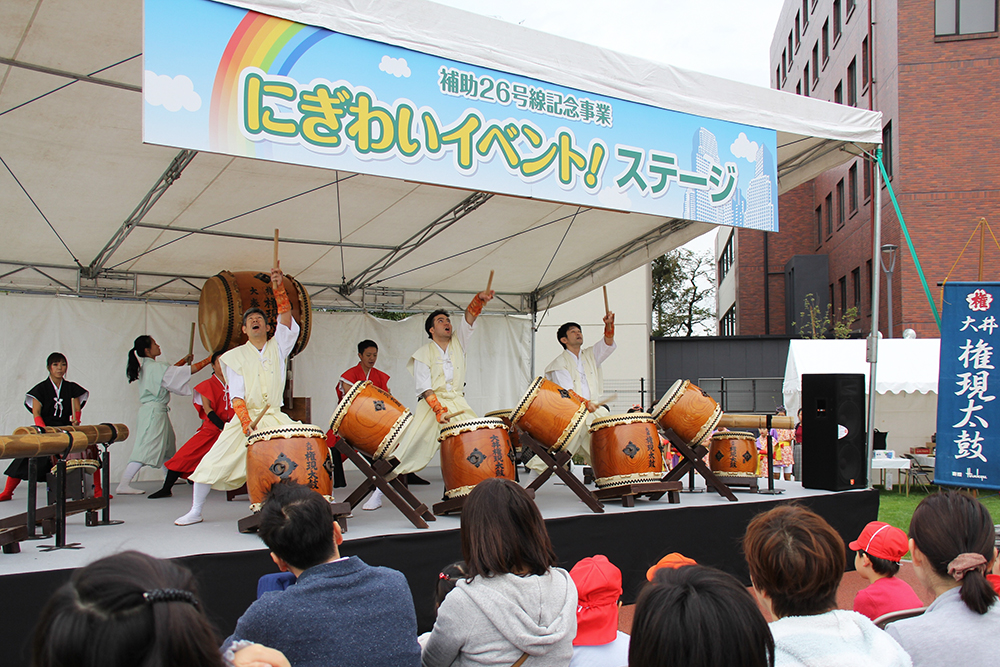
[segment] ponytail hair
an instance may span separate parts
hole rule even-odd
[[[909,536],[927,559],[929,565],[939,577],[961,581],[960,597],[969,609],[980,615],[985,614],[997,600],[997,595],[985,576],[986,566],[993,558],[994,552],[995,529],[988,510],[977,500],[959,491],[948,491],[927,496],[915,510],[910,523]]]
[[[129,351],[127,364],[126,375],[130,384],[138,379],[141,366],[140,358],[145,357],[145,352],[152,344],[153,340],[151,336],[147,335],[141,335],[134,340],[133,348]]]

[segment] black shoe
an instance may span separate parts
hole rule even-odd
[[[406,481],[408,485],[430,485],[430,482],[426,480],[421,478],[414,473],[408,473]]]
[[[161,498],[172,497],[171,489],[162,489],[158,491],[147,496],[148,499],[157,499]]]

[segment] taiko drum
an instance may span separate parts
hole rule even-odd
[[[271,487],[282,480],[288,479],[308,487],[327,497],[332,495],[331,463],[324,432],[316,426],[308,424],[293,424],[255,432],[248,437],[247,461],[247,488],[253,511],[258,511]]]
[[[584,428],[587,411],[585,404],[575,395],[543,377],[537,377],[521,400],[511,416],[512,424],[528,433],[541,444],[554,451],[560,450]]]
[[[659,437],[654,420],[649,413],[638,412],[608,416],[594,419],[590,427],[592,463],[596,487],[606,488],[647,481],[659,481],[663,474],[663,463]]]
[[[720,476],[743,477],[755,477],[758,464],[758,453],[754,436],[750,432],[728,431],[712,434],[709,455],[709,465],[711,470]]]
[[[701,389],[687,380],[677,380],[656,405],[651,416],[665,429],[669,428],[688,445],[693,446],[701,442],[717,426],[723,412],[714,399]]]
[[[412,419],[412,413],[390,394],[367,381],[356,382],[345,395],[331,418],[330,428],[353,447],[375,459],[388,458],[395,450],[404,431]]]
[[[508,431],[509,436],[512,447],[516,453],[520,453],[522,449],[519,438],[518,429],[514,427],[511,417],[513,413],[513,409],[506,409],[487,412],[484,416],[490,418],[498,418],[503,422]]]
[[[198,316],[201,339],[205,349],[214,351],[231,349],[246,342],[248,337],[242,332],[242,314],[251,307],[259,307],[264,311],[273,334],[277,323],[277,308],[270,282],[270,272],[257,272],[249,271],[237,272],[223,271],[205,281],[201,291]],[[283,282],[291,307],[291,315],[299,325],[300,331],[289,357],[293,357],[307,347],[311,331],[311,304],[309,294],[298,281],[285,274]]]
[[[515,479],[515,463],[513,450],[508,435],[508,429],[500,419],[487,417],[469,420],[444,427],[439,437],[442,474],[445,486],[445,497],[449,499],[467,495],[481,481],[491,478]]]

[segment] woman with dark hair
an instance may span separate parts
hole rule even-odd
[[[161,348],[151,336],[143,335],[136,338],[128,356],[126,373],[129,383],[139,381],[141,405],[138,414],[135,441],[128,463],[115,493],[125,495],[146,493],[144,490],[134,488],[130,484],[143,465],[160,469],[166,460],[174,455],[176,449],[175,436],[168,414],[168,405],[171,393],[190,396],[191,390],[188,384],[192,375],[209,363],[209,358],[190,366],[194,355],[188,355],[172,366],[155,360],[161,353]]]
[[[639,595],[634,614],[628,660],[629,667],[717,667],[773,667],[775,647],[767,622],[762,615],[756,602],[743,585],[729,574],[708,567],[689,565],[677,568],[661,568]]]
[[[779,506],[757,516],[750,522],[743,540],[743,546],[755,595],[774,620],[769,626],[775,643],[775,667],[793,666],[820,667],[828,665],[850,665],[854,667],[910,667],[910,658],[894,640],[860,613],[838,609],[836,595],[846,564],[845,544],[839,534],[820,516],[802,506],[791,504]]]
[[[996,665],[1000,657],[1000,610],[996,593],[986,577],[987,564],[994,559],[995,529],[988,510],[978,501],[958,490],[929,495],[916,508],[910,522],[909,546],[917,578],[935,598],[923,615],[889,624],[887,630],[911,655],[915,667],[958,665],[969,667]]]
[[[201,604],[194,578],[189,570],[135,551],[129,551],[101,559],[75,571],[69,582],[56,591],[43,610],[35,630],[31,667],[222,667],[226,664],[288,666],[288,662],[280,652],[257,645],[248,644],[225,656],[218,650],[219,642]]]
[[[445,598],[422,654],[422,666],[456,666],[567,665],[573,654],[572,641],[576,634],[577,591],[568,572],[556,566],[557,560],[543,520],[533,500],[522,487],[509,480],[494,478],[478,483],[467,498],[461,515],[461,541],[467,574]]]

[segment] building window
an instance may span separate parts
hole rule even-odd
[[[731,269],[734,262],[733,240],[736,234],[730,234],[718,262],[718,280],[720,284]]]
[[[847,295],[846,276],[842,276],[838,282],[840,297],[839,311],[842,316],[847,308]]]
[[[831,309],[835,309],[835,298],[834,283],[829,283],[829,304]]]
[[[720,320],[719,325],[721,336],[736,336],[736,316],[735,305],[733,305]]]
[[[781,70],[780,65],[776,69],[775,88],[780,90],[781,86]]]
[[[787,51],[783,51],[781,59],[781,84],[786,80],[787,74],[786,55]]]
[[[827,237],[831,236],[833,231],[832,222],[833,218],[832,211],[833,208],[832,193],[826,196],[825,201],[825,208],[826,230]]]
[[[838,104],[843,104],[843,82],[838,82],[834,92],[834,102]]]
[[[846,18],[845,22],[849,22],[851,15],[852,15],[856,5],[856,0],[846,0]]]
[[[885,124],[882,134],[882,160],[886,174],[890,180],[893,176],[893,158],[892,131],[891,120]]]
[[[851,276],[851,283],[853,298],[852,306],[856,308],[860,311],[861,301],[861,290],[860,271],[860,267],[853,269]]]
[[[804,32],[809,23],[809,9],[808,4],[809,0],[802,0],[802,28]]]
[[[798,95],[802,95],[801,82],[796,82],[796,86],[795,93]]]
[[[997,0],[935,0],[935,36],[965,35],[992,32],[997,32]]]
[[[863,197],[866,202],[871,196],[872,163],[867,159],[864,160],[863,177]]]
[[[844,179],[840,179],[836,186],[837,208],[837,228],[840,229],[845,223],[846,216],[845,213],[845,184]]]
[[[864,37],[862,44],[862,89],[867,89],[870,78],[870,59],[868,41],[867,37]]]
[[[788,41],[787,48],[789,56],[789,65],[792,63],[794,50],[793,47],[793,34],[791,31],[788,36]]]
[[[866,263],[866,295],[870,295],[872,292],[872,282],[873,278],[872,267],[872,260],[868,259]],[[869,298],[867,313],[870,317],[871,313],[871,302]]]
[[[848,185],[848,201],[850,214],[853,215],[858,209],[858,172],[857,161],[849,168]]]
[[[817,248],[822,245],[823,237],[823,228],[822,205],[816,208],[816,221],[817,243],[816,241]]]
[[[823,64],[825,66],[829,59],[830,52],[829,35],[829,19],[826,20],[823,25],[821,33]]]
[[[833,12],[834,29],[833,27],[834,42],[836,43],[839,39],[842,33],[841,12],[841,0],[834,0],[832,14]]]
[[[847,70],[847,86],[848,104],[851,106],[857,106],[858,102],[856,72],[856,58],[851,60]]]
[[[817,42],[814,46],[812,50],[812,55],[813,75],[812,80],[814,87],[818,80],[820,68],[819,57],[819,43]]]
[[[807,62],[804,68],[804,72],[802,81],[803,87],[803,91],[804,95],[808,97],[810,94],[809,65]]]
[[[795,48],[797,52],[800,45],[801,35],[800,13],[796,13],[794,28],[795,44]]]

